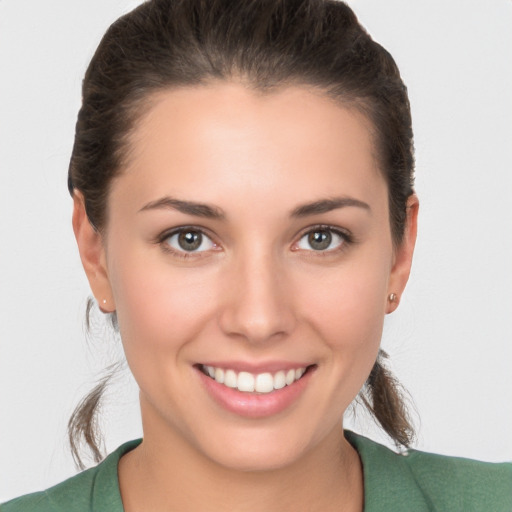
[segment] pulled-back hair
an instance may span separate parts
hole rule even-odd
[[[379,168],[388,186],[391,233],[396,247],[401,243],[406,223],[406,203],[413,190],[413,140],[409,102],[406,89],[392,56],[368,35],[348,6],[337,0],[148,0],[110,26],[93,57],[83,80],[83,99],[76,126],[75,140],[69,168],[68,185],[71,195],[77,188],[83,195],[88,219],[97,230],[102,231],[107,223],[106,212],[107,197],[113,178],[120,174],[129,155],[129,137],[141,115],[148,109],[155,93],[176,88],[222,81],[238,81],[251,88],[267,93],[293,85],[313,87],[346,106],[359,110],[370,121]],[[362,400],[392,439],[399,445],[409,445],[413,431],[397,383],[381,361],[384,353],[380,352],[363,391]],[[99,385],[79,404],[69,423],[69,435],[75,459],[81,464],[78,448],[81,439],[85,440],[98,461],[100,457],[95,418],[103,387]]]

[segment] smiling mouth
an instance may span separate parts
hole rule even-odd
[[[291,385],[302,378],[314,365],[286,370],[281,370],[274,373],[267,372],[254,374],[244,371],[237,372],[236,370],[220,368],[206,365],[199,365],[199,369],[207,376],[214,380],[218,383],[230,388],[243,392],[250,393],[259,393],[263,394],[272,392],[286,387]]]

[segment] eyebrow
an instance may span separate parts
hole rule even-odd
[[[225,219],[225,214],[221,209],[204,203],[180,200],[167,196],[148,203],[139,210],[139,212],[151,210],[166,209],[173,209],[185,214],[206,218],[219,219]]]
[[[166,209],[173,209],[185,214],[206,218],[221,220],[225,219],[225,214],[220,208],[203,203],[181,200],[167,196],[148,203],[141,208],[139,212],[151,210]],[[357,207],[371,212],[370,206],[366,203],[360,200],[349,197],[339,197],[337,198],[323,199],[301,205],[295,208],[291,213],[291,217],[300,218],[313,215],[326,213],[336,209],[347,207]]]
[[[354,207],[361,208],[371,213],[371,209],[369,204],[357,199],[349,197],[335,197],[337,198],[324,199],[301,205],[296,208],[292,211],[291,216],[299,218],[329,212],[336,209],[347,207]]]

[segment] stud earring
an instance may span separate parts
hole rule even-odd
[[[389,302],[395,302],[397,299],[397,295],[395,293],[391,293],[388,297]]]
[[[106,298],[105,300],[104,298],[102,302],[104,303],[102,304],[104,304],[108,303],[107,302]]]

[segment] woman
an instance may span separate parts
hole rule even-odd
[[[68,182],[74,201],[73,224],[83,264],[98,306],[118,323],[127,360],[140,388],[144,441],[126,444],[99,466],[51,490],[5,504],[5,510],[269,510],[285,508],[303,510],[506,510],[510,505],[511,468],[432,456],[412,451],[404,458],[362,437],[342,432],[342,415],[366,381],[366,400],[379,422],[396,444],[408,447],[412,432],[401,398],[378,353],[384,316],[396,309],[408,278],[416,236],[418,202],[412,187],[412,135],[407,94],[391,56],[364,33],[349,8],[338,2],[186,2],[152,1],[117,22],[105,36],[86,74]],[[74,416],[72,434],[84,432],[94,450],[92,399]]]

